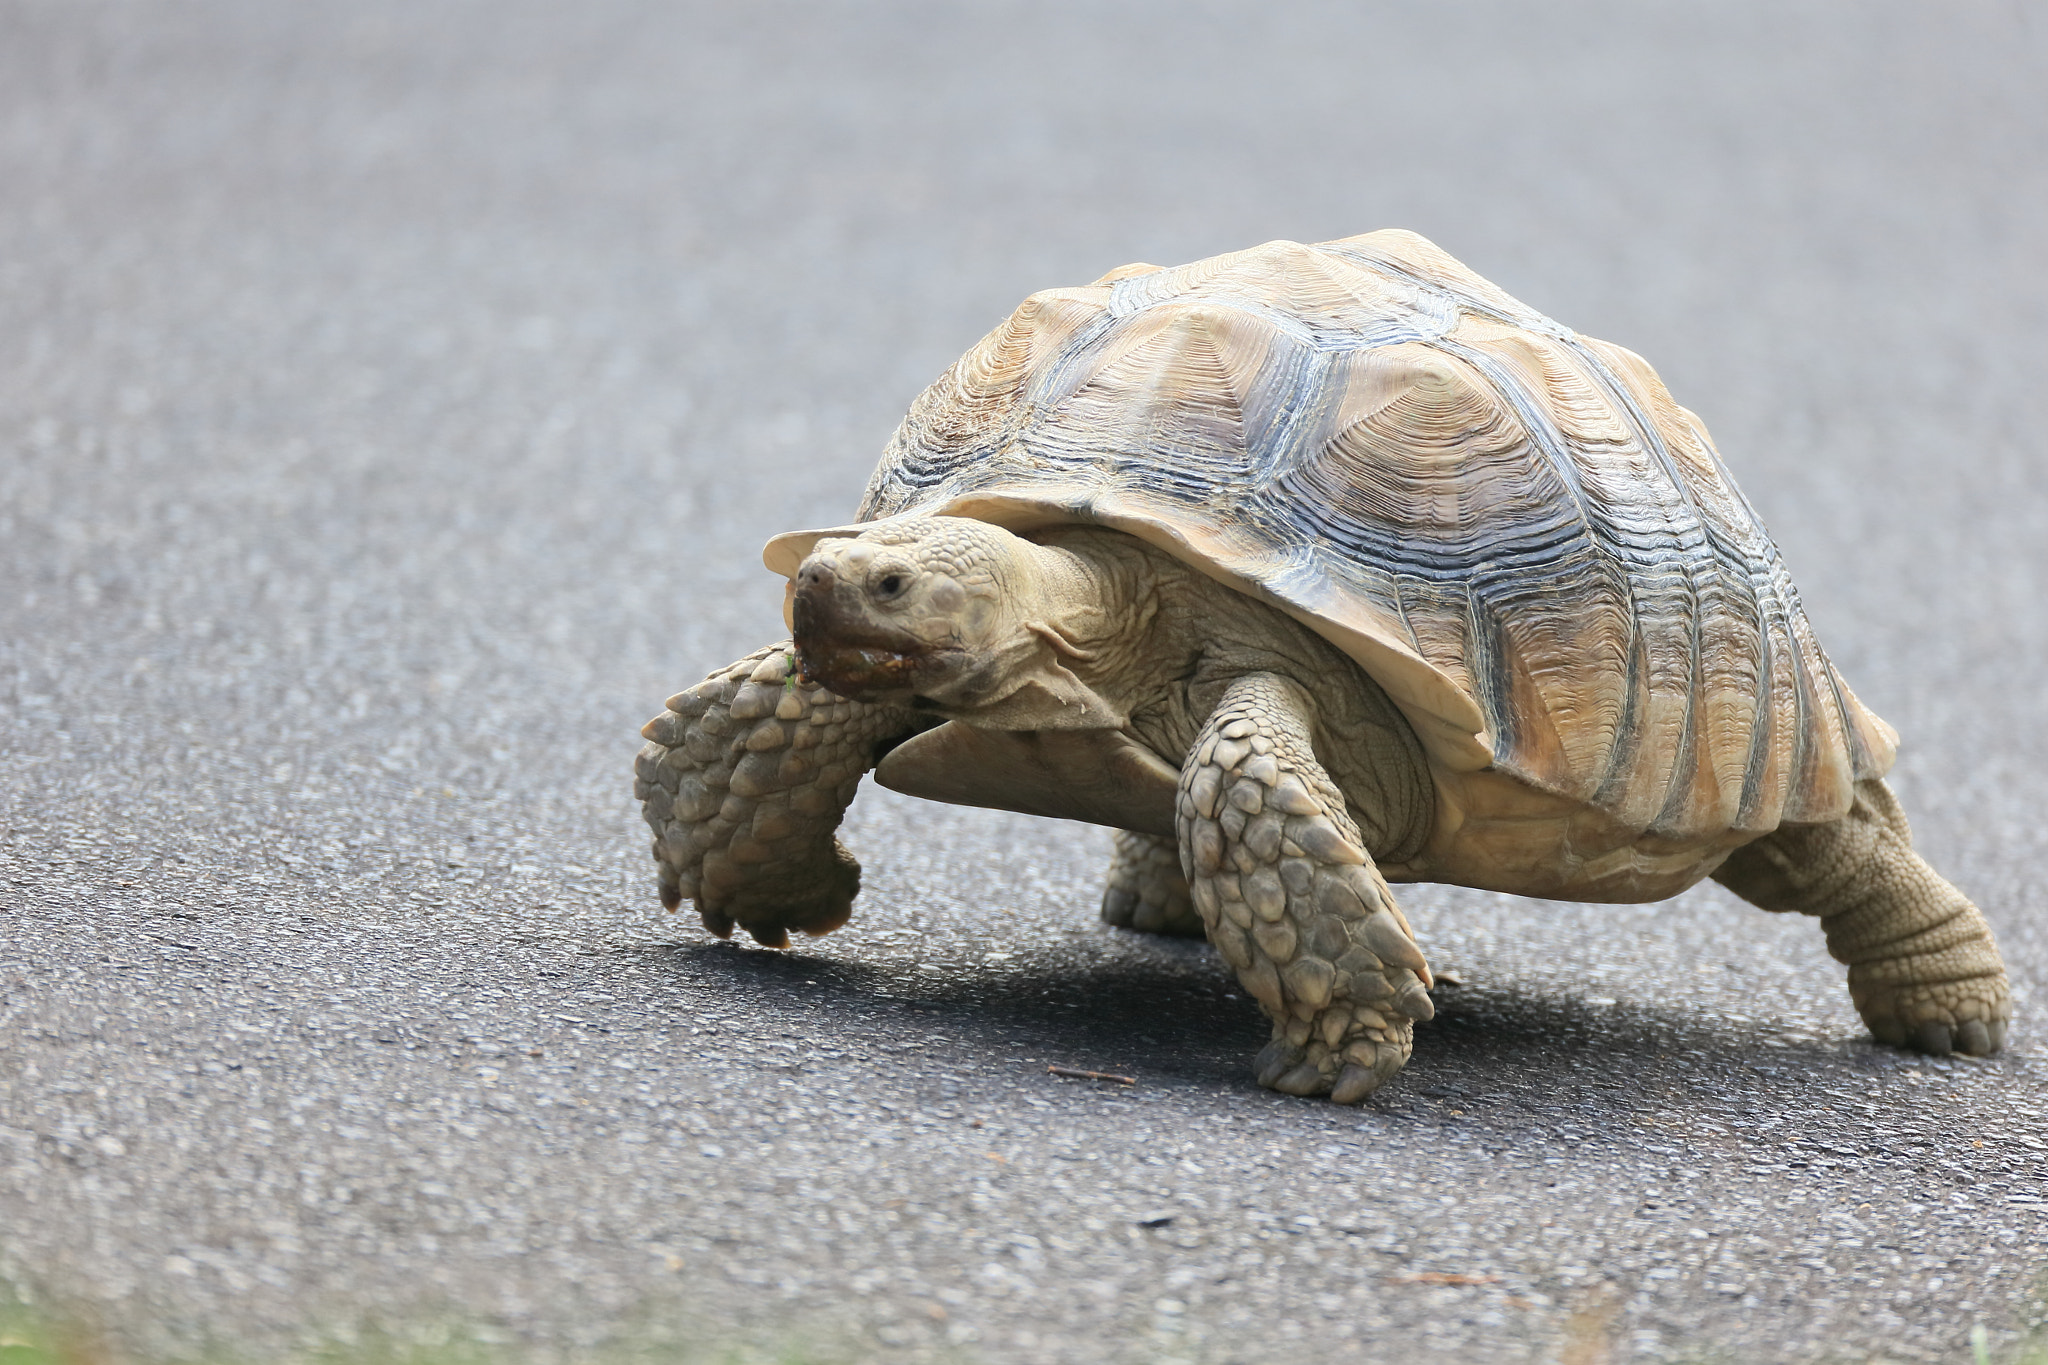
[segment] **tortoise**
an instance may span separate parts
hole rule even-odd
[[[1117,830],[1101,915],[1114,926],[1208,937],[1272,1021],[1256,1079],[1280,1092],[1357,1104],[1406,1063],[1415,1023],[1433,1017],[1431,969],[1388,883],[1429,881],[1572,901],[1659,901],[1710,877],[1761,908],[1817,915],[1874,1038],[1931,1053],[1996,1051],[2011,1013],[2002,963],[1980,911],[1913,852],[1909,827],[1885,782],[1897,736],[1854,697],[1816,641],[1777,549],[1722,464],[1704,426],[1633,352],[1574,333],[1518,302],[1416,234],[1387,230],[1311,246],[1281,240],[1176,268],[1126,265],[1085,286],[1036,292],[917,399],[886,449],[852,524],[776,536],[763,557],[787,582],[790,635],[677,694],[646,728],[636,771],[666,906],[691,898],[709,931],[786,947],[789,929],[823,935],[848,920],[860,872],[833,834],[864,773],[913,796],[1104,824]]]

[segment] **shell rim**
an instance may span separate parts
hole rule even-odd
[[[1070,507],[1013,495],[974,494],[953,497],[936,504],[865,521],[824,528],[786,532],[771,538],[762,548],[763,565],[784,578],[794,580],[803,560],[821,539],[855,536],[893,522],[935,516],[957,516],[996,525],[1019,535],[1060,526],[1097,526],[1130,534],[1211,577],[1301,622],[1338,648],[1380,685],[1415,727],[1432,759],[1450,771],[1476,771],[1492,766],[1496,758],[1480,707],[1456,682],[1403,643],[1385,635],[1340,622],[1286,600],[1258,582],[1217,563],[1169,521],[1153,515],[1095,507],[1085,516]]]

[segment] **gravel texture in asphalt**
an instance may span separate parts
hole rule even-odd
[[[2048,1224],[2048,942],[2038,884],[2048,852],[2048,385],[2048,29],[2034,7],[1990,3],[1119,5],[134,4],[0,0],[0,1277],[151,1352],[226,1343],[258,1360],[361,1320],[447,1324],[554,1356],[754,1340],[883,1361],[1963,1361],[1973,1326],[2001,1359],[2039,1322]],[[660,909],[629,777],[639,726],[669,693],[779,634],[780,586],[757,561],[768,534],[845,519],[893,422],[918,389],[1031,290],[1285,237],[1310,242],[1384,226],[1416,228],[1540,310],[1645,354],[1701,415],[1780,543],[1833,659],[1906,740],[1895,780],[1925,854],[1986,910],[2015,980],[2013,1039],[1994,1060],[1928,1060],[1871,1043],[1812,922],[1757,913],[1710,886],[1657,906],[1579,906],[1420,886],[1402,898],[1446,984],[1405,1074],[1358,1111],[1261,1092],[1248,1073],[1265,1025],[1209,949],[1100,926],[1104,831],[862,794],[848,826],[868,882],[848,928],[785,953],[719,943]],[[1135,1086],[1054,1077],[1048,1064],[1133,1076]]]

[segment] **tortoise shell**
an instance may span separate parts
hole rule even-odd
[[[1301,620],[1347,653],[1383,687],[1416,728],[1440,787],[1439,829],[1422,861],[1387,874],[1584,898],[1636,899],[1677,889],[1733,846],[1784,823],[1833,821],[1849,808],[1854,783],[1890,767],[1896,735],[1852,696],[1815,640],[1776,547],[1724,468],[1700,420],[1675,402],[1648,363],[1623,348],[1581,336],[1526,307],[1412,232],[1384,231],[1312,246],[1281,241],[1171,269],[1128,265],[1087,286],[1035,293],[917,399],[882,457],[858,514],[862,523],[903,514],[964,514],[1027,533],[1056,524],[1093,523],[1124,530]],[[771,541],[769,566],[790,574],[819,531]]]

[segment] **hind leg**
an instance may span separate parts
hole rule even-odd
[[[1207,931],[1191,899],[1176,842],[1155,835],[1119,830],[1114,833],[1115,849],[1101,906],[1101,918],[1110,925],[1146,932],[1201,938]]]
[[[1907,823],[1885,783],[1873,780],[1859,783],[1855,803],[1843,819],[1830,825],[1788,826],[1737,850],[1715,874],[1715,880],[1767,911],[1797,911],[1821,917],[1831,955],[1848,965],[1852,1001],[1877,1040],[1942,1056],[1953,1050],[1981,1057],[1999,1049],[2011,1014],[2006,974],[1987,924],[1975,906],[1912,851]]]
[[[707,929],[724,938],[738,925],[767,946],[786,947],[789,928],[820,936],[845,923],[859,885],[859,865],[838,842],[834,833],[863,776],[888,744],[913,732],[921,722],[909,710],[853,701],[795,680],[791,648],[786,642],[754,653],[668,700],[668,709],[642,729],[647,742],[636,761],[635,793],[653,830],[660,896],[668,909],[692,898]]]

